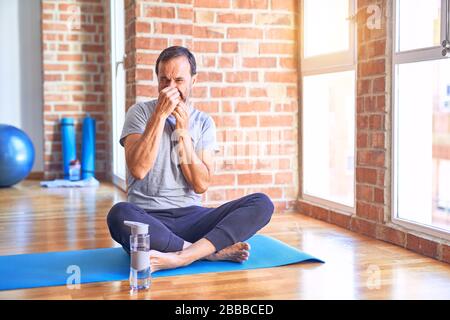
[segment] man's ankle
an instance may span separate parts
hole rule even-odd
[[[195,261],[191,259],[189,255],[188,256],[184,250],[180,251],[175,252],[175,253],[179,258],[182,265],[182,266],[186,266]]]
[[[191,245],[193,244],[187,241],[184,241],[182,250],[184,250],[190,246]]]

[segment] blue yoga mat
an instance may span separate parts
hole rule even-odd
[[[0,256],[0,290],[5,290],[73,284],[74,275],[79,274],[79,283],[85,283],[124,280],[129,279],[129,255],[121,248],[103,248],[86,250],[41,253]],[[242,263],[223,261],[212,262],[208,261],[197,261],[188,266],[176,269],[162,270],[152,273],[153,278],[168,276],[221,272],[273,267],[302,262],[324,262],[276,239],[262,235],[255,235],[247,241],[251,247],[249,260]]]

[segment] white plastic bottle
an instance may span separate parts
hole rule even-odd
[[[150,253],[150,236],[148,233],[148,225],[142,223],[131,221],[124,221],[124,224],[131,227],[130,246],[130,287],[132,291],[146,290],[146,289],[150,288],[151,282]]]

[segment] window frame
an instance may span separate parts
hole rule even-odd
[[[347,71],[348,69],[343,70],[341,69],[355,66],[356,62],[356,7],[356,0],[350,0],[350,5],[348,15],[348,20],[350,21],[349,36],[349,43],[350,47],[348,51],[337,52],[330,54],[321,55],[313,57],[305,58],[303,53],[305,35],[304,30],[305,30],[303,12],[304,14],[304,0],[301,0],[300,8],[301,12],[301,26],[300,24],[301,32],[301,38],[302,44],[300,50],[301,68],[302,76],[306,75],[335,72],[337,70]]]
[[[432,61],[444,59],[449,59],[441,55],[442,46],[436,46],[404,51],[402,52],[398,51],[398,40],[397,42],[399,13],[397,9],[398,0],[393,0],[391,9],[393,13],[392,30],[391,34],[392,38],[392,64],[391,68],[392,88],[391,100],[392,110],[391,120],[392,122],[391,147],[391,200],[391,223],[398,226],[414,231],[434,236],[443,239],[450,240],[450,232],[440,228],[430,225],[421,224],[416,222],[399,217],[398,212],[398,178],[397,174],[398,158],[398,127],[397,123],[398,117],[397,113],[398,103],[398,78],[397,74],[398,70],[397,66],[403,64],[428,61]],[[445,13],[449,8],[450,1],[446,0],[441,0],[441,8],[446,8],[441,11],[441,42],[446,36],[446,23],[449,28],[450,21],[446,21]]]
[[[300,166],[299,175],[299,181],[301,181],[299,188],[300,199],[349,216],[356,213],[356,168],[357,146],[356,142],[357,134],[356,126],[357,116],[356,108],[358,71],[357,66],[357,37],[356,16],[357,0],[349,0],[350,2],[348,18],[350,22],[349,34],[349,43],[350,47],[348,51],[337,53],[322,55],[310,58],[304,58],[303,50],[304,46],[304,0],[300,0],[300,13],[299,17],[300,21],[299,44],[300,70],[299,85],[300,89],[299,100],[301,107],[299,126],[299,133],[301,137],[299,149],[301,153],[299,161]],[[306,194],[304,191],[304,160],[303,125],[304,116],[303,111],[303,77],[308,76],[340,72],[344,71],[354,71],[355,75],[355,85],[354,89],[355,95],[355,115],[354,122],[355,126],[354,141],[354,160],[355,158],[353,189],[353,207],[329,200]]]
[[[116,115],[117,102],[116,100],[117,96],[116,91],[117,86],[116,79],[116,71],[119,63],[119,59],[116,47],[116,43],[114,39],[116,39],[116,14],[118,14],[117,10],[123,7],[122,13],[125,20],[125,0],[121,0],[124,6],[119,6],[117,0],[110,0],[110,43],[111,47],[110,56],[111,86],[111,114],[112,136],[112,170],[111,175],[113,184],[125,191],[126,191],[126,161],[125,164],[125,178],[117,175],[119,163],[115,160],[119,155],[118,149],[121,148],[118,141],[115,141],[119,131],[118,122],[119,120]],[[125,29],[124,31],[124,46],[125,44]],[[123,89],[125,95],[125,86]],[[124,119],[125,117],[125,109],[124,111]],[[124,63],[123,59],[121,63]]]

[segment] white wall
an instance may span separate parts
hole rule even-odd
[[[13,125],[23,130],[30,136],[35,148],[35,161],[32,171],[43,171],[43,128],[42,69],[40,12],[40,0],[0,0],[0,123]]]

